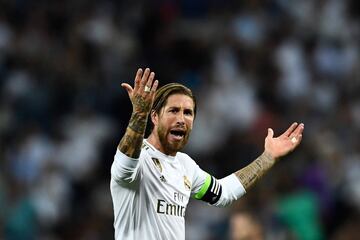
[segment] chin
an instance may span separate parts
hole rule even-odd
[[[160,142],[163,147],[166,154],[176,154],[176,152],[181,151],[185,146],[187,144],[189,135],[187,133],[181,141],[172,141],[170,137],[169,139],[169,133],[167,134],[158,134]]]
[[[185,144],[181,142],[182,143],[177,143],[173,144],[175,143],[169,143],[168,141],[168,149],[172,151],[172,152],[176,152],[180,151],[184,148]]]
[[[166,141],[165,145],[164,143],[163,145],[166,152],[171,154],[175,154],[180,151],[185,147],[186,143],[187,142],[183,140],[179,142],[176,142]]]

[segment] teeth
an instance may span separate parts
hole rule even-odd
[[[171,131],[171,134],[178,136],[182,136],[185,134],[183,132],[179,131]]]
[[[184,133],[180,131],[171,131],[170,133],[173,135],[180,137],[183,137],[184,135]]]

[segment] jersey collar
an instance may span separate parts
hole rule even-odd
[[[163,159],[169,160],[170,162],[174,162],[174,160],[178,159],[176,158],[177,154],[174,156],[167,155],[163,153],[158,150],[151,144],[146,140],[148,139],[144,139],[144,141],[143,141],[145,145],[149,147],[149,151],[150,151],[155,155],[158,157],[162,158]]]

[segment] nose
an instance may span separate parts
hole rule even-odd
[[[177,124],[178,124],[182,126],[186,123],[185,122],[184,113],[180,111],[177,115]]]

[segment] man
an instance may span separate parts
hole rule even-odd
[[[264,235],[264,231],[262,226],[260,222],[257,218],[254,213],[252,213],[249,211],[235,211],[230,218],[230,226],[229,231],[230,239],[233,240],[263,240],[265,239]]]
[[[218,180],[204,171],[186,154],[179,152],[186,144],[193,126],[196,110],[196,102],[191,90],[180,84],[168,84],[157,90],[159,82],[154,80],[155,74],[147,68],[144,72],[141,68],[136,73],[134,88],[123,82],[122,87],[126,89],[133,106],[133,111],[127,129],[118,146],[111,170],[111,182],[110,186],[114,207],[114,219],[115,238],[119,240],[134,239],[152,239],[156,240],[185,239],[185,230],[184,215],[190,197],[207,202],[216,206],[226,206],[240,197],[266,172],[271,168],[278,159],[295,149],[301,141],[304,125],[295,123],[291,125],[289,129],[277,138],[273,138],[273,130],[269,128],[265,143],[265,150],[259,157],[246,167],[222,179]],[[145,130],[149,115],[152,123],[152,130],[148,138],[144,139]]]

